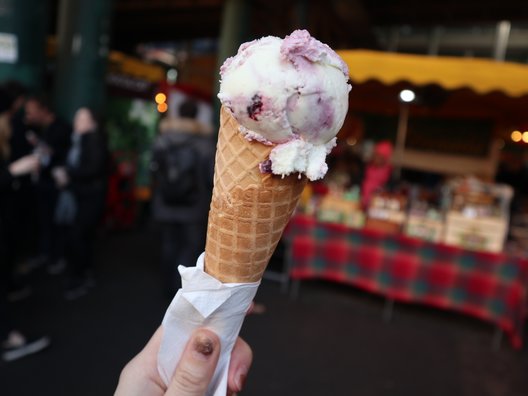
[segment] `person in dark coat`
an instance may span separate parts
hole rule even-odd
[[[166,118],[160,121],[160,132],[153,145],[152,155],[153,185],[152,213],[154,219],[162,225],[162,249],[161,254],[162,268],[167,294],[172,296],[181,286],[181,280],[177,269],[179,265],[194,266],[200,253],[204,250],[207,225],[208,212],[211,198],[214,168],[215,143],[212,137],[212,128],[196,120],[198,108],[196,103],[192,100],[185,100],[179,108],[180,118]],[[182,144],[192,148],[196,154],[195,173],[195,188],[197,192],[195,199],[186,203],[171,203],[164,199],[161,184],[164,163],[171,149]]]
[[[4,234],[4,253],[3,257],[9,290],[9,299],[19,299],[29,296],[31,291],[29,287],[19,282],[14,275],[15,262],[22,250],[22,246],[27,237],[24,233],[22,225],[31,211],[32,207],[29,201],[24,201],[25,194],[22,194],[22,187],[29,181],[30,175],[13,177],[9,186],[5,188],[0,198],[2,202],[0,206],[3,228],[9,231]],[[21,104],[10,92],[5,86],[0,86],[0,156],[7,165],[23,156],[15,149],[13,136],[14,132],[13,123],[13,118]]]
[[[73,299],[85,294],[93,283],[94,247],[97,227],[103,213],[107,182],[108,156],[106,141],[92,110],[84,107],[77,110],[74,119],[74,132],[72,136],[72,144],[67,156],[65,167],[54,168],[53,173],[57,186],[61,189],[55,221],[68,227],[66,242],[66,254],[70,278],[65,293],[66,299]],[[61,213],[63,208],[71,213]]]
[[[37,215],[37,201],[35,195],[35,188],[31,175],[24,175],[14,178],[10,191],[10,206],[8,212],[8,216],[5,220],[10,231],[8,237],[9,255],[9,262],[13,269],[16,263],[35,255],[36,251],[37,225],[36,221]],[[33,148],[26,136],[26,127],[24,123],[23,110],[27,89],[14,79],[3,84],[1,88],[2,94],[6,99],[7,110],[1,114],[2,128],[9,129],[9,163],[13,162],[32,153]],[[16,276],[11,279],[9,297],[11,301],[24,298],[31,294],[31,289],[22,277]]]
[[[14,161],[24,156],[31,154],[33,150],[33,147],[26,137],[27,127],[24,121],[24,106],[27,95],[27,90],[25,86],[14,80],[10,80],[4,84],[3,88],[8,96],[10,106],[9,109],[9,116],[12,133],[11,131],[10,144],[11,152],[10,161]]]
[[[42,264],[54,265],[63,258],[64,253],[59,239],[57,229],[54,223],[53,216],[58,196],[58,190],[51,174],[52,168],[64,166],[71,140],[71,128],[68,124],[55,114],[46,98],[42,96],[32,96],[25,102],[25,122],[31,130],[28,134],[28,138],[33,145],[41,160],[41,164],[36,187],[38,206],[38,220],[39,256],[37,260],[37,265]]]
[[[42,350],[48,346],[50,342],[48,338],[43,336],[33,338],[25,335],[16,329],[11,318],[9,305],[7,299],[12,268],[9,264],[10,258],[5,257],[9,255],[10,241],[8,237],[11,231],[8,227],[9,223],[6,219],[9,215],[12,187],[17,177],[37,171],[40,159],[35,155],[29,155],[21,158],[16,161],[9,163],[9,150],[8,141],[9,131],[5,137],[6,130],[1,130],[0,135],[0,353],[3,360],[11,361]]]

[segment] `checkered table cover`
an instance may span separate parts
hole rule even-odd
[[[528,275],[528,260],[501,254],[484,253],[465,250],[455,247],[433,243],[400,235],[389,235],[368,229],[352,229],[342,225],[318,222],[313,217],[298,215],[291,219],[285,234],[285,240],[290,243],[291,265],[290,275],[292,279],[304,279],[317,278],[350,284],[370,292],[377,293],[398,301],[420,303],[467,314],[495,324],[507,334],[515,348],[522,347],[522,333],[525,314],[525,304]]]

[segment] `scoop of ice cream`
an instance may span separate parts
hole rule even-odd
[[[348,69],[345,63],[331,48],[312,37],[306,30],[297,30],[284,39],[270,36],[241,45],[236,56],[227,59],[221,68],[221,83],[219,97],[223,105],[229,108],[237,120],[242,126],[241,131],[249,139],[257,140],[264,144],[276,144],[270,156],[272,173],[282,175],[299,172],[304,173],[312,180],[322,178],[327,170],[325,159],[327,154],[335,144],[335,137],[342,125],[348,109],[348,94],[351,88],[348,82]]]

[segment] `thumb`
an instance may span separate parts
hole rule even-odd
[[[201,396],[205,395],[209,384],[213,376],[218,360],[220,352],[220,342],[218,337],[212,331],[204,329],[198,329],[192,335],[184,351],[165,396]]]

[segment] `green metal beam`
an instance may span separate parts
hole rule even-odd
[[[236,0],[227,0],[224,6],[218,50],[217,67],[216,72],[219,72],[220,67],[227,58],[235,55],[241,43],[247,39],[248,31],[248,24],[250,8],[252,1]],[[215,97],[219,89],[219,78],[217,78],[214,90],[215,95],[213,99],[217,117],[215,121],[219,126],[219,117],[220,101]]]
[[[58,23],[58,42],[57,65],[55,76],[55,88],[54,92],[55,104],[58,112],[62,117],[71,120],[75,112],[79,107],[88,106],[99,112],[104,111],[105,95],[105,77],[109,46],[110,20],[113,0],[61,0],[60,5]]]
[[[13,79],[25,84],[29,89],[38,90],[43,89],[45,66],[45,47],[48,28],[48,1],[38,0],[0,0],[0,82]]]

